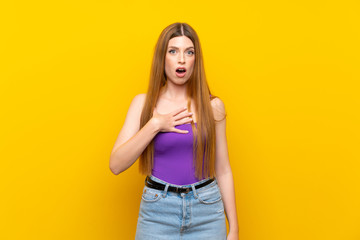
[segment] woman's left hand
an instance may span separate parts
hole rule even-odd
[[[230,231],[227,237],[227,240],[239,240],[239,236],[238,232],[232,232]]]

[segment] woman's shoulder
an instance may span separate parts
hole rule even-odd
[[[212,96],[210,101],[211,103],[212,108],[214,116],[214,118],[216,121],[220,121],[224,119],[225,118],[227,114],[226,113],[225,105],[223,101],[217,96]]]
[[[141,93],[136,95],[135,95],[132,100],[131,105],[135,108],[139,110],[143,108],[146,98],[146,93]]]
[[[141,93],[139,94],[138,94],[133,97],[133,101],[140,102],[140,103],[145,101],[146,97],[146,93]]]
[[[216,110],[220,110],[225,111],[225,107],[224,102],[219,98],[221,97],[215,96],[211,96],[211,100],[210,100],[212,108]]]
[[[143,101],[146,97],[146,93],[141,93],[134,96],[134,100],[135,98],[138,99],[143,99]]]

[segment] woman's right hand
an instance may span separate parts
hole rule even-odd
[[[183,107],[176,110],[167,114],[159,114],[156,109],[156,106],[153,112],[153,116],[151,120],[157,125],[160,132],[171,132],[184,133],[188,133],[188,131],[186,130],[182,130],[175,128],[175,126],[183,124],[190,123],[192,120],[191,116],[194,114],[191,112],[183,112],[187,110],[187,107]]]

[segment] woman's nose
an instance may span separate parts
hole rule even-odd
[[[184,61],[185,63],[185,59],[184,54],[178,54],[180,55],[179,58],[179,62],[183,63]]]

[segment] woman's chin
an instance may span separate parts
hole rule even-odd
[[[188,77],[179,78],[175,76],[175,77],[170,79],[169,77],[168,80],[169,81],[176,85],[182,85],[187,83],[189,79]]]

